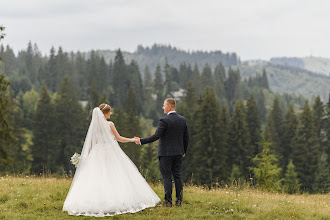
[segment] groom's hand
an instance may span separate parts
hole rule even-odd
[[[140,138],[138,137],[134,137],[135,141],[135,142],[137,145],[141,145],[140,140]]]

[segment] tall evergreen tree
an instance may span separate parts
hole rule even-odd
[[[330,190],[330,172],[328,162],[328,156],[324,151],[321,155],[320,160],[319,160],[317,169],[315,182],[316,192],[321,193],[328,193]]]
[[[295,170],[295,167],[291,159],[287,166],[285,175],[284,184],[284,188],[285,192],[290,193],[288,194],[299,193],[300,186],[298,178],[297,173]]]
[[[280,149],[281,151],[280,152],[282,159],[280,162],[280,166],[281,166],[283,170],[283,174],[286,173],[286,169],[288,165],[290,158],[292,158],[292,152],[293,146],[297,145],[296,144],[298,120],[293,108],[292,105],[290,105],[285,115],[283,130],[284,129],[282,140],[282,144]]]
[[[221,62],[216,66],[214,73],[215,87],[215,89],[216,93],[219,99],[222,100],[226,98],[225,89],[224,83],[226,79],[226,76],[225,69]]]
[[[58,161],[60,172],[63,168],[66,172],[73,169],[73,167],[70,163],[70,157],[76,152],[81,151],[82,143],[83,139],[87,128],[85,128],[85,118],[80,117],[85,114],[81,105],[78,101],[75,90],[72,85],[68,77],[64,77],[59,89],[55,102],[56,118],[56,131],[58,139],[59,144],[58,149],[59,147]]]
[[[261,139],[261,125],[260,118],[257,105],[254,98],[252,94],[251,93],[249,100],[247,101],[246,118],[246,122],[250,138],[250,145],[253,146],[253,157],[257,155],[260,152],[259,147],[259,143]]]
[[[33,135],[32,155],[33,157],[32,167],[31,169],[33,173],[42,173],[51,170],[53,173],[56,169],[56,159],[58,155],[58,151],[57,150],[58,144],[55,126],[56,121],[55,116],[55,112],[54,103],[52,102],[50,94],[44,82],[42,86],[36,106],[36,110],[35,115],[33,122],[33,129],[32,127]]]
[[[228,154],[228,163],[231,169],[235,165],[239,166],[239,170],[242,177],[247,178],[250,172],[247,168],[252,166],[251,161],[254,151],[253,146],[250,145],[251,142],[246,122],[246,118],[245,111],[242,101],[237,101],[235,107],[233,115],[229,124],[228,133],[229,131],[228,144],[229,151]]]
[[[226,81],[225,82],[225,91],[227,96],[227,100],[229,104],[230,112],[233,112],[233,106],[235,105],[236,101],[242,98],[242,91],[241,78],[239,70],[235,71],[231,68],[229,68],[228,73],[228,77]]]
[[[195,125],[196,132],[195,137],[192,138],[195,140],[194,151],[194,157],[193,155],[194,164],[204,164],[201,166],[195,166],[196,174],[201,182],[209,184],[217,180],[223,179],[223,174],[225,173],[226,165],[226,156],[225,147],[221,138],[220,130],[221,132],[220,115],[220,108],[213,88],[207,87],[204,92],[199,101],[199,105],[196,109],[195,119],[197,127]]]
[[[12,161],[10,157],[8,157],[7,150],[8,146],[12,144],[16,141],[16,139],[13,135],[13,128],[9,123],[8,119],[8,115],[10,112],[10,105],[12,101],[10,98],[10,95],[7,89],[10,84],[10,83],[1,72],[0,75],[0,165],[7,164]]]
[[[153,83],[149,67],[147,66],[146,65],[144,72],[143,93],[144,92],[145,101],[143,106],[144,110],[142,111],[145,115],[149,116],[150,111],[152,106],[153,101],[152,98],[153,87]]]
[[[192,77],[191,78],[192,86],[195,88],[196,92],[197,97],[201,92],[201,87],[200,82],[201,84],[200,77],[200,73],[198,67],[198,66],[195,62],[195,64]]]
[[[281,140],[283,133],[283,116],[282,111],[279,105],[277,98],[275,98],[273,104],[272,110],[270,111],[268,119],[265,130],[266,133],[269,132],[267,137],[266,140],[272,143],[271,147],[276,153],[280,162],[280,164],[283,164],[282,159],[283,161],[283,158],[281,154],[282,150],[282,145],[283,147]]]
[[[321,100],[320,96],[317,96],[314,103],[313,108],[313,113],[314,125],[316,130],[316,134],[319,141],[320,146],[321,144],[321,138],[322,122],[324,115],[324,111],[323,104]]]
[[[127,91],[128,93],[129,87],[132,87],[134,90],[137,107],[136,109],[138,113],[141,113],[142,109],[142,104],[144,101],[144,96],[142,80],[140,72],[139,67],[136,61],[132,60],[129,66],[128,65],[129,82],[129,86]]]
[[[156,95],[156,100],[153,112],[151,112],[151,116],[154,121],[154,125],[156,125],[158,122],[159,118],[161,115],[159,111],[157,110],[159,109],[163,106],[164,98],[164,82],[161,73],[161,69],[160,65],[157,65],[156,71],[155,74],[155,78],[153,82],[153,88]]]
[[[326,152],[329,157],[330,154],[330,95],[329,93],[328,103],[327,101],[326,108],[325,106],[326,111],[324,119],[324,126],[323,126],[325,138],[324,136],[323,140],[323,148],[325,152]],[[329,158],[328,159],[328,163],[330,164]]]
[[[212,71],[209,65],[206,63],[204,66],[202,71],[200,85],[201,83],[201,88],[202,92],[207,86],[209,86],[214,88],[215,87],[213,73],[212,75]]]
[[[138,114],[137,106],[138,106],[136,98],[134,88],[130,87],[127,94],[125,102],[125,111],[127,116],[125,122],[125,127],[123,135],[127,137],[133,137],[135,136],[140,137],[141,135],[141,129],[139,121]],[[140,148],[134,143],[127,143],[123,148],[125,152],[131,159],[135,164],[137,166],[141,165],[140,164],[140,160],[139,162],[141,152]]]
[[[113,66],[113,77],[112,81],[114,92],[113,104],[116,106],[121,106],[124,104],[125,98],[127,94],[129,83],[127,71],[127,67],[120,49],[116,52],[115,60]]]
[[[306,102],[303,111],[300,116],[298,127],[297,136],[297,140],[293,150],[293,161],[296,166],[296,168],[301,185],[301,186],[304,191],[313,192],[315,180],[315,171],[317,170],[319,153],[319,146],[316,134],[312,112],[309,106],[308,102]]]
[[[183,102],[178,103],[178,105],[176,109],[179,114],[184,116],[186,119],[189,132],[190,139],[187,150],[186,155],[184,159],[183,172],[183,181],[187,181],[192,178],[193,178],[193,174],[195,170],[194,157],[194,146],[195,140],[194,140],[196,133],[195,125],[194,121],[194,115],[195,109],[197,105],[196,91],[191,81],[189,81],[187,86],[187,90],[186,95]]]
[[[270,88],[268,80],[267,74],[265,69],[263,69],[263,72],[261,77],[261,81],[260,85],[261,87],[269,90]]]

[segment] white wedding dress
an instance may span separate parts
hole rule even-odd
[[[69,191],[63,206],[63,211],[67,211],[71,215],[81,215],[101,217],[106,216],[111,216],[119,214],[137,212],[146,208],[156,206],[160,199],[151,188],[140,173],[135,165],[121,149],[110,128],[114,123],[108,122],[99,108],[94,108],[92,119],[84,144],[78,166]]]

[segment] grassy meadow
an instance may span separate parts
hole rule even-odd
[[[205,189],[199,186],[185,186],[184,191],[184,203],[182,207],[174,207],[170,208],[160,207],[149,208],[134,214],[125,214],[112,217],[105,217],[105,219],[213,219],[330,219],[330,195],[310,195],[306,194],[298,195],[292,195],[267,192],[247,188],[239,190],[232,188]],[[62,211],[62,206],[71,183],[71,178],[34,177],[28,176],[2,176],[0,179],[0,219],[86,219],[98,219],[100,218],[81,216],[70,216]],[[163,199],[163,189],[161,184],[151,185],[155,192]]]

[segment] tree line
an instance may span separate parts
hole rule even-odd
[[[184,164],[184,180],[202,184],[229,183],[234,179],[243,179],[254,178],[257,172],[252,169],[258,167],[255,158],[262,157],[263,148],[262,141],[270,142],[270,152],[274,153],[277,168],[281,169],[278,178],[284,178],[289,171],[297,174],[296,181],[302,190],[313,192],[327,189],[329,182],[329,125],[330,100],[326,105],[316,96],[312,108],[305,99],[287,94],[275,94],[271,92],[265,71],[247,79],[242,79],[239,69],[227,68],[220,62],[213,70],[206,62],[200,72],[197,65],[193,66],[183,63],[177,68],[165,61],[165,66],[158,65],[153,74],[146,65],[142,77],[138,63],[133,60],[127,64],[120,50],[117,51],[115,59],[107,64],[103,57],[92,51],[87,59],[80,53],[66,53],[60,48],[56,51],[52,48],[49,56],[42,56],[35,45],[29,44],[27,50],[19,52],[17,57],[10,47],[0,47],[1,65],[1,111],[2,123],[0,152],[1,172],[28,173],[52,172],[61,174],[73,172],[74,168],[69,162],[71,155],[81,149],[91,117],[91,110],[102,102],[109,103],[114,109],[114,114],[111,119],[123,137],[146,136],[153,133],[160,117],[163,100],[167,97],[177,98],[178,102],[177,111],[187,118],[191,138]],[[157,180],[160,176],[157,168],[156,143],[141,147],[131,144],[120,144],[123,149],[133,161],[150,179]],[[176,95],[180,89],[184,89],[181,95]]]

